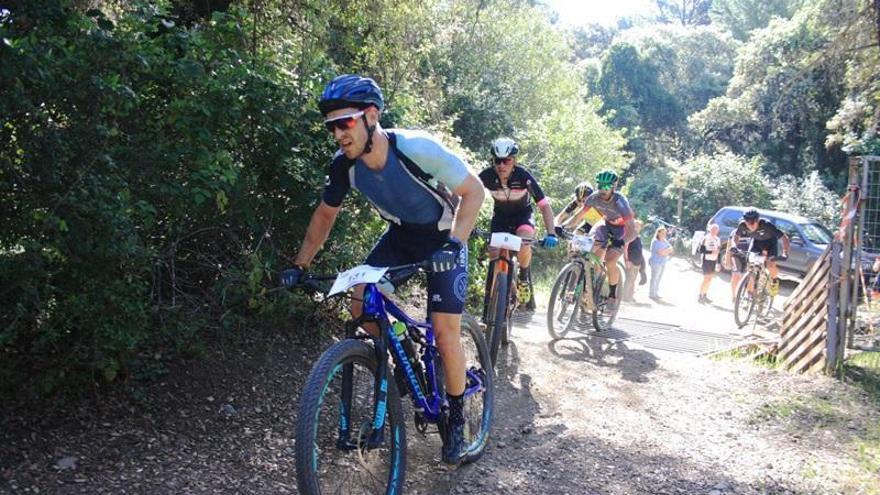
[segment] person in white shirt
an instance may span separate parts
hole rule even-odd
[[[711,301],[707,296],[708,290],[715,272],[721,245],[720,237],[718,236],[719,228],[718,224],[711,224],[708,229],[708,232],[702,241],[700,250],[703,254],[702,269],[704,275],[700,290],[698,301],[700,303],[711,303]]]

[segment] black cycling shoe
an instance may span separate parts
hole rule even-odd
[[[449,432],[446,443],[442,447],[441,451],[442,461],[447,464],[452,465],[457,465],[461,463],[467,453],[467,446],[464,439],[464,430],[465,426],[463,422],[462,424],[449,424]]]

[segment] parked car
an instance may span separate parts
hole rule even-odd
[[[810,269],[812,265],[822,254],[832,239],[832,232],[818,221],[804,217],[776,211],[758,209],[761,216],[771,222],[788,235],[791,242],[788,259],[776,262],[781,274],[796,278],[802,278]],[[742,215],[750,207],[736,206],[725,206],[720,209],[706,224],[715,223],[719,225],[719,235],[722,241],[722,253],[726,252],[727,244],[731,234],[737,227],[742,219]],[[870,260],[866,269],[870,272]]]

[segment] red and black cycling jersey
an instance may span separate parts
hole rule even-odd
[[[488,189],[494,200],[494,214],[509,215],[523,213],[531,213],[533,210],[531,204],[530,195],[537,205],[542,205],[548,201],[537,182],[527,169],[519,166],[514,166],[506,185],[502,185],[494,167],[487,168],[480,172],[479,177],[484,187]]]
[[[758,222],[758,226],[756,230],[752,231],[749,229],[744,220],[740,222],[736,230],[736,235],[740,238],[752,238],[756,241],[774,240],[782,238],[784,234],[777,226],[764,218],[760,218]]]

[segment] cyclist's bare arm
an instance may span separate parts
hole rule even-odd
[[[624,224],[624,243],[627,244],[633,241],[638,235],[636,228],[634,215],[630,215],[626,220]]]
[[[452,191],[461,198],[453,220],[452,235],[458,239],[463,243],[466,243],[476,222],[479,211],[485,196],[485,191],[481,182],[476,176],[471,173]]]
[[[555,225],[552,208],[549,201],[543,201],[539,206],[539,210],[541,211],[545,227],[547,233],[555,235]]]
[[[786,256],[788,255],[790,246],[790,239],[788,235],[783,233],[782,239],[783,245],[783,251]]]
[[[294,263],[304,268],[308,267],[316,254],[321,248],[328,237],[330,231],[341,208],[331,206],[322,201],[315,210],[308,226],[304,240],[296,257]]]

